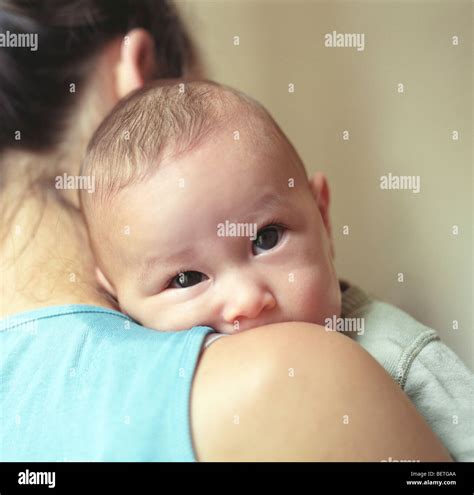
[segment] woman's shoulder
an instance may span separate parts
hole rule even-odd
[[[389,376],[367,352],[349,338],[316,325],[296,322],[269,325],[218,340],[203,352],[195,374],[191,404],[192,429],[197,459],[208,461],[276,461],[280,460],[291,461],[378,460],[412,458],[424,460],[448,459],[446,452],[416,410]]]
[[[183,332],[165,332],[144,327],[128,316],[114,309],[84,304],[66,304],[68,305],[50,306],[14,314],[0,319],[0,329],[4,345],[11,345],[12,351],[19,350],[38,354],[39,348],[54,346],[57,355],[69,349],[77,349],[76,354],[87,355],[88,360],[94,359],[95,355],[100,355],[101,362],[105,365],[109,359],[113,363],[117,354],[123,358],[140,354],[144,363],[148,357],[159,366],[168,361],[182,362],[185,357],[200,353],[204,339],[213,330],[209,327],[197,326]],[[27,346],[20,346],[21,342],[28,342]]]
[[[287,454],[291,444],[292,431],[296,431],[299,418],[295,417],[294,400],[298,403],[299,412],[304,413],[309,404],[304,404],[297,395],[302,386],[316,386],[312,382],[326,383],[333,367],[330,363],[324,363],[325,357],[344,354],[355,345],[343,336],[328,334],[322,327],[305,323],[280,323],[257,328],[228,337],[219,339],[203,352],[195,374],[191,403],[192,427],[196,453],[199,460],[277,460],[274,456]],[[314,380],[312,363],[317,363],[324,374]]]
[[[11,425],[21,417],[20,426],[4,428],[0,440],[5,445],[0,458],[5,460],[54,461],[71,460],[122,461],[195,460],[189,429],[189,400],[193,376],[205,336],[213,330],[208,327],[194,327],[184,332],[162,332],[142,327],[126,316],[114,310],[89,305],[66,305],[25,312],[0,320],[0,345],[2,349],[0,372],[3,378],[0,408],[9,412],[5,419]],[[27,431],[45,432],[44,435],[29,435]]]

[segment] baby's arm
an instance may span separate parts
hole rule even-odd
[[[419,353],[411,365],[404,388],[406,393],[451,454],[455,461],[474,461],[474,374],[467,368],[456,354],[440,340],[435,340],[427,344]]]

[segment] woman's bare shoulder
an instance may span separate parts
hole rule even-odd
[[[348,338],[315,325],[295,322],[269,325],[218,340],[203,352],[194,380],[191,404],[191,421],[194,444],[198,460],[211,461],[322,461],[363,460],[380,461],[385,459],[450,460],[447,452],[400,389],[374,359],[357,344]]]

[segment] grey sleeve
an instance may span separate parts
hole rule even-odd
[[[455,353],[441,341],[437,340],[429,343],[422,349],[412,363],[410,368],[404,390],[448,450],[455,461],[474,461],[474,374],[469,370]]]

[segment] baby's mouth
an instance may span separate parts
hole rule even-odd
[[[242,322],[239,322],[237,319],[234,323],[217,330],[219,333],[223,333],[231,335],[241,333],[259,327],[267,325],[278,322],[279,321],[269,320],[264,320],[254,321],[250,320]]]

